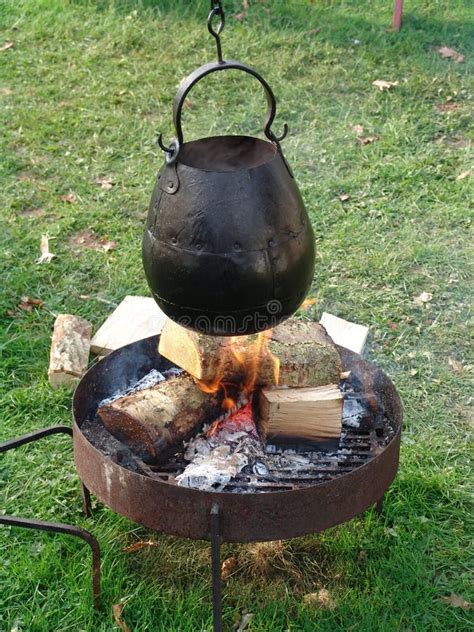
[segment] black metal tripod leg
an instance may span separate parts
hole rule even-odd
[[[12,439],[0,444],[0,453],[13,449],[25,444],[33,442],[45,437],[55,434],[67,434],[72,437],[72,427],[61,425],[56,425],[41,429],[16,438]]]
[[[94,606],[96,609],[100,609],[100,548],[98,542],[92,534],[85,530],[77,527],[60,523],[53,523],[4,515],[0,515],[0,524],[10,525],[17,527],[33,529],[66,534],[78,537],[85,541],[90,546],[92,553],[92,586]]]
[[[219,508],[217,504],[213,504],[210,515],[210,522],[212,573],[213,605],[213,628],[214,632],[222,632],[223,628],[222,613],[222,589],[220,551],[221,542],[219,532]]]
[[[67,534],[78,537],[87,542],[91,549],[92,553],[92,585],[94,606],[98,609],[100,606],[100,548],[98,543],[94,536],[86,530],[76,527],[59,523],[53,523],[4,515],[0,515],[0,524]],[[4,452],[55,434],[67,434],[71,437],[73,433],[71,427],[63,425],[57,425],[41,429],[7,441],[0,444],[0,453]],[[86,516],[90,516],[90,491],[81,483],[81,489],[84,509]]]
[[[83,510],[86,517],[90,517],[92,512],[91,509],[91,497],[89,489],[85,486],[83,482],[81,480],[81,493],[83,504]]]

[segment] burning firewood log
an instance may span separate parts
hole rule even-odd
[[[162,332],[159,345],[159,353],[205,384],[217,384],[223,382],[228,382],[254,386],[275,385],[294,387],[319,386],[339,381],[341,363],[338,351],[331,339],[319,323],[302,321],[292,317],[272,330],[253,336],[241,336],[230,338],[205,335],[182,327],[171,320],[167,320]]]
[[[331,384],[315,388],[283,389],[262,389],[259,402],[259,430],[262,440],[277,443],[284,442],[289,443],[302,441],[312,443],[318,443],[322,441],[339,438],[342,430],[343,395],[336,384]]]
[[[157,463],[167,459],[182,443],[198,431],[206,420],[215,418],[219,415],[220,405],[217,396],[207,394],[201,391],[190,376],[180,375],[158,383],[152,388],[141,390],[98,407],[97,413],[102,422],[112,435],[127,444],[129,448],[147,463]]]

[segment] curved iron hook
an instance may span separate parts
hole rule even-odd
[[[178,139],[173,139],[168,147],[163,143],[163,136],[160,132],[158,137],[157,142],[159,146],[165,153],[165,159],[168,164],[174,163],[178,156],[181,145]]]
[[[223,62],[222,49],[220,38],[220,35],[223,30],[225,26],[225,16],[221,2],[218,0],[217,1],[211,0],[211,10],[208,16],[207,21],[207,25],[209,33],[214,37],[216,41],[217,53],[217,58],[219,63]],[[219,26],[218,24],[217,30],[215,30],[212,23],[214,18],[217,14],[220,16]]]
[[[273,140],[277,143],[281,142],[287,135],[289,130],[288,124],[284,122],[283,130],[282,134],[278,136],[271,130],[268,131],[271,135],[272,140]]]

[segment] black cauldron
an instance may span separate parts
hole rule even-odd
[[[271,130],[276,111],[275,97],[266,81],[252,68],[236,61],[219,61],[207,64],[196,70],[182,82],[175,99],[173,115],[177,138],[166,148],[166,162],[158,174],[150,205],[143,242],[143,263],[149,286],[157,303],[166,314],[181,325],[212,335],[238,335],[258,332],[274,326],[295,312],[303,300],[312,280],[315,256],[313,231],[298,188],[279,144],[287,130],[278,138]],[[191,88],[207,74],[228,69],[241,70],[258,79],[265,91],[268,104],[265,126],[266,140],[245,136],[226,136],[210,137],[184,143],[181,121],[183,103]]]

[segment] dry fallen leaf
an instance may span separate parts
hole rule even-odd
[[[447,113],[455,111],[459,109],[460,107],[459,103],[451,102],[445,102],[447,103],[435,104],[435,108],[438,112],[443,113]]]
[[[362,135],[364,131],[364,127],[363,126],[359,124],[351,125],[352,132],[353,131],[357,136],[361,136]]]
[[[109,251],[114,250],[116,246],[116,242],[112,240],[108,240],[101,238],[91,229],[84,229],[73,235],[69,239],[69,245],[74,249],[87,249],[105,251]]]
[[[45,213],[44,209],[40,208],[32,207],[27,207],[21,212],[21,216],[24,217],[40,217],[44,215]]]
[[[421,294],[413,299],[413,302],[417,305],[422,305],[431,301],[433,297],[432,293],[426,292],[422,292]]]
[[[104,176],[97,176],[94,180],[95,184],[96,184],[102,187],[101,188],[108,190],[112,189],[115,183],[113,181],[110,177]]]
[[[235,626],[236,632],[244,632],[247,628],[250,622],[254,615],[253,613],[247,613],[242,616],[242,617],[241,621]]]
[[[380,90],[382,91],[391,89],[391,88],[399,85],[399,81],[393,81],[395,82],[384,80],[376,80],[371,83]]]
[[[303,596],[303,603],[308,606],[314,606],[322,608],[331,610],[335,608],[336,604],[334,600],[327,589],[322,588],[318,592],[312,593],[307,594]]]
[[[67,194],[59,196],[59,199],[62,201],[69,203],[77,203],[77,201],[78,201],[76,196],[74,193],[70,193],[68,194]]]
[[[159,543],[152,540],[148,540],[144,541],[138,541],[133,543],[122,549],[123,552],[128,553],[132,553],[146,547],[154,547],[159,546]]]
[[[11,41],[8,41],[0,48],[0,52],[5,51],[12,48],[14,45],[15,44]]]
[[[470,176],[472,170],[470,169],[459,174],[456,178],[456,180],[462,180]]]
[[[13,94],[13,90],[7,87],[1,87],[0,90],[0,95],[5,96],[9,96]]]
[[[112,609],[114,620],[117,626],[124,632],[131,632],[131,629],[128,625],[123,619],[122,614],[125,604],[121,602],[122,603],[112,605]]]
[[[345,194],[340,194],[338,197],[341,202],[345,202],[349,200],[350,198],[350,196],[349,195],[344,193]]]
[[[42,235],[40,242],[40,250],[41,256],[36,260],[36,264],[49,263],[52,261],[51,260],[57,256],[49,251],[49,239],[47,235]]]
[[[378,140],[380,138],[376,135],[372,135],[374,136],[370,136],[358,138],[358,141],[363,145],[371,144],[372,143]]]
[[[435,49],[443,59],[451,59],[457,63],[464,62],[465,56],[459,53],[455,50],[449,47],[443,46],[444,47],[439,47]]]
[[[310,35],[314,35],[318,34],[321,30],[321,27],[318,27],[311,29],[305,34]]]
[[[316,298],[312,297],[307,297],[303,302],[300,307],[301,310],[303,310],[307,309],[313,305],[316,304],[317,300]]]
[[[234,15],[234,18],[239,21],[241,21],[246,18],[248,14],[247,11],[243,11]]]
[[[392,331],[396,331],[397,329],[397,324],[392,321],[388,320],[387,323],[389,327]]]
[[[467,611],[472,608],[472,604],[467,601],[461,596],[451,592],[451,595],[441,597],[440,600],[444,603],[453,607],[460,608]]]
[[[243,10],[245,11],[249,9],[250,7],[250,0],[243,0],[242,5]]]
[[[451,358],[448,358],[448,363],[451,368],[454,372],[459,373],[463,372],[464,368],[462,364],[457,360],[453,358],[449,357]]]
[[[34,298],[27,296],[22,296],[19,305],[18,303],[18,308],[24,311],[31,312],[34,307],[40,307],[44,306],[44,302],[40,299]]]
[[[223,561],[221,569],[221,573],[222,579],[227,579],[236,569],[238,565],[238,561],[236,557],[231,557]]]

